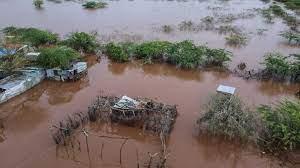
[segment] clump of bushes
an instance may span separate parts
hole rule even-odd
[[[143,59],[147,62],[145,63],[151,63],[152,61],[152,59],[163,59],[163,58],[166,54],[168,49],[169,49],[172,44],[172,43],[165,41],[153,41],[149,42],[146,42],[136,46],[136,52],[135,54],[138,59]]]
[[[76,51],[71,48],[63,46],[56,46],[58,47],[49,48],[45,48],[41,50],[41,54],[38,56],[37,60],[37,64],[44,68],[58,68],[65,69],[69,68],[72,62],[77,60],[80,59],[80,55]]]
[[[297,56],[297,55],[288,56],[284,56],[279,53],[269,53],[265,55],[265,57],[264,62],[261,64],[265,65],[265,73],[271,77],[272,78],[278,80],[283,80],[290,79],[290,81],[297,82],[299,82],[300,80],[300,68],[299,64],[300,62],[298,57]]]
[[[284,16],[286,13],[282,8],[281,6],[274,4],[272,5],[271,5],[269,9],[276,15],[279,16]]]
[[[65,40],[61,43],[76,50],[81,52],[90,53],[95,53],[95,51],[98,45],[95,35],[86,33],[84,32],[73,32],[75,33],[71,33],[66,40]]]
[[[13,55],[8,55],[0,59],[0,68],[1,76],[8,76],[12,74],[16,70],[24,68],[25,66],[29,64],[28,59],[27,61],[23,55],[15,54]]]
[[[199,47],[195,45],[190,41],[181,41],[183,42],[176,43],[170,46],[167,53],[167,61],[172,64],[174,64],[181,68],[190,69],[196,68],[201,65],[203,65],[206,52],[206,47],[202,46]]]
[[[240,47],[238,46],[246,45],[247,41],[247,37],[245,35],[237,33],[233,33],[229,35],[230,36],[225,37],[226,43],[229,45],[235,46]]]
[[[287,8],[294,10],[299,10],[300,8],[300,1],[298,0],[274,0],[278,2],[283,2]]]
[[[99,1],[89,1],[85,2],[82,6],[85,8],[90,9],[105,8],[107,5],[107,3]]]
[[[53,44],[57,43],[59,39],[57,34],[52,33],[48,31],[36,29],[37,28],[18,28],[11,26],[13,27],[7,27],[3,29],[3,31],[6,35],[13,36],[15,37],[13,39],[17,42],[28,43],[31,45],[36,46]]]
[[[162,31],[165,33],[169,33],[173,31],[173,28],[169,25],[163,25],[162,27]]]
[[[145,63],[151,63],[155,60],[156,61],[165,61],[169,63],[177,66],[181,68],[190,69],[197,68],[200,66],[210,66],[208,65],[217,66],[225,66],[225,62],[226,63],[231,60],[232,55],[233,54],[223,49],[211,49],[206,46],[197,46],[190,41],[184,41],[176,43],[173,43],[165,41],[153,41],[149,42],[145,42],[141,44],[125,43],[121,43],[117,44],[109,43],[106,47],[106,54],[115,61],[119,61],[122,62],[127,61],[129,57],[139,59],[143,59]]]
[[[221,66],[221,67],[225,65],[224,64],[230,61],[231,61],[231,57],[234,55],[232,53],[224,49],[213,49],[207,48],[207,51],[205,63],[206,65]]]
[[[203,116],[199,118],[197,122],[199,126],[201,132],[213,135],[225,137],[225,138],[230,140],[237,139],[244,140],[242,141],[255,140],[258,136],[257,131],[259,128],[259,120],[255,117],[255,113],[249,110],[237,96],[233,96],[222,94],[217,94],[212,96],[208,103],[205,106],[205,112]]]
[[[44,1],[42,0],[33,0],[33,3],[36,8],[42,8],[42,6],[44,3]]]
[[[191,21],[182,21],[179,25],[179,30],[182,31],[194,31],[195,29],[195,24]]]
[[[106,51],[105,51],[106,53],[109,57],[110,58],[114,61],[119,62],[125,62],[129,60],[129,58],[128,54],[127,54],[122,46],[117,44],[112,43],[108,43],[105,47]]]
[[[285,31],[280,33],[280,37],[281,36],[286,39],[288,40],[289,44],[296,43],[294,44],[300,45],[300,34],[294,31],[290,30],[289,31]]]
[[[273,4],[267,9],[262,10],[262,16],[266,18],[268,22],[272,22],[275,15],[276,16],[282,18],[288,26],[290,26],[291,29],[296,30],[299,24],[299,22],[296,17],[288,13],[280,6],[276,4]]]
[[[263,122],[265,126],[265,129],[261,135],[261,138],[259,142],[260,146],[265,150],[274,153],[286,151],[291,151],[299,147],[300,147],[300,102],[298,101],[285,100],[281,102],[273,107],[268,106],[264,105],[259,107],[258,110],[262,116]]]

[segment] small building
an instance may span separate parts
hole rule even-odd
[[[0,58],[1,58],[8,55],[12,55],[16,53],[16,50],[14,49],[0,48]]]
[[[69,69],[64,70],[60,68],[46,69],[46,77],[49,79],[51,79],[59,81],[64,81],[77,80],[79,79],[87,73],[87,63],[85,62],[76,62],[71,65]]]
[[[28,68],[16,72],[14,75],[12,75],[0,80],[0,104],[7,101],[12,98],[30,89],[41,82],[45,77],[45,72],[43,69],[39,68]]]

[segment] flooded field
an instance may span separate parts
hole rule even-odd
[[[181,70],[173,66],[162,64],[143,65],[139,62],[123,63],[114,63],[104,57],[98,63],[93,55],[87,58],[89,66],[88,74],[85,79],[72,83],[64,83],[49,81],[45,81],[27,92],[0,106],[0,123],[3,127],[0,143],[0,167],[7,168],[70,167],[119,167],[119,151],[122,141],[105,139],[89,136],[89,155],[86,150],[84,137],[80,135],[76,136],[81,145],[75,149],[57,148],[53,141],[49,132],[49,127],[73,113],[78,112],[86,112],[88,107],[97,95],[105,94],[121,96],[126,95],[132,97],[146,97],[170,104],[178,105],[178,117],[173,130],[167,143],[170,154],[168,161],[168,165],[175,168],[218,167],[281,167],[278,161],[273,158],[262,155],[258,149],[250,146],[242,146],[215,138],[198,135],[195,124],[209,95],[213,94],[220,83],[237,87],[237,94],[251,107],[262,104],[270,104],[285,98],[294,98],[294,94],[300,89],[300,84],[287,84],[268,81],[264,82],[252,80],[248,81],[224,72],[189,70]],[[73,31],[98,31],[100,41],[143,41],[157,39],[161,40],[178,41],[189,39],[199,44],[206,44],[211,47],[225,48],[233,52],[234,57],[230,67],[234,67],[242,61],[247,63],[250,67],[259,67],[263,56],[266,52],[277,51],[287,55],[300,52],[299,48],[286,45],[284,41],[278,34],[288,27],[279,19],[273,24],[267,24],[255,9],[265,7],[264,2],[257,0],[243,0],[219,1],[215,0],[183,1],[157,1],[153,0],[119,1],[108,1],[108,7],[100,10],[84,10],[79,3],[72,2],[56,3],[47,1],[43,10],[36,10],[33,6],[31,0],[0,0],[0,28],[11,25],[44,28],[58,33],[62,36]],[[88,126],[91,131],[98,134],[130,137],[128,143],[124,146],[122,163],[123,167],[136,167],[136,149],[138,149],[140,164],[141,168],[148,158],[147,152],[156,152],[161,145],[158,137],[143,134],[140,129],[117,125],[97,124],[92,124]],[[207,16],[219,14],[239,14],[246,11],[251,12],[251,17],[234,20],[231,24],[240,27],[249,37],[248,45],[238,48],[233,48],[226,45],[223,35],[210,30],[192,31],[181,31],[176,28],[182,21],[192,21],[197,23]],[[163,25],[170,25],[176,29],[172,33],[165,33],[160,30]],[[266,29],[263,35],[258,35],[259,29]],[[105,144],[103,150],[100,144]]]

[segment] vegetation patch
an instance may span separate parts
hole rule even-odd
[[[23,68],[30,63],[29,62],[29,61],[25,59],[23,55],[15,54],[13,55],[9,55],[1,58],[0,61],[0,73],[1,73],[0,77],[4,77],[7,76],[12,75],[15,70],[18,70]]]
[[[162,28],[161,28],[164,33],[170,33],[174,30],[173,29],[170,25],[163,25]]]
[[[40,54],[37,59],[37,64],[42,67],[45,68],[58,68],[67,69],[70,67],[71,63],[79,59],[80,57],[80,56],[76,51],[71,48],[70,48],[63,46],[58,46],[60,47],[46,48],[42,49]]]
[[[106,2],[96,1],[89,1],[85,2],[82,6],[87,9],[91,9],[104,8],[108,5],[107,4]]]
[[[96,47],[97,49],[98,44],[96,40],[96,36],[94,34],[90,34],[83,32],[73,32],[75,33],[71,33],[66,40],[62,41],[62,45],[63,44],[76,50],[81,52],[88,53],[95,53]]]
[[[167,54],[167,60],[168,62],[177,66],[181,68],[190,69],[196,68],[200,66],[201,65],[203,65],[206,54],[206,47],[202,47],[202,46],[199,47],[195,45],[190,41],[181,41],[183,42],[176,43],[169,48]]]
[[[256,131],[259,130],[259,122],[255,117],[255,113],[249,110],[237,96],[233,96],[222,94],[217,94],[212,96],[208,103],[205,106],[205,112],[203,116],[199,118],[197,122],[199,125],[200,131],[203,133],[219,136],[222,136],[229,140],[238,139],[245,141],[251,140],[255,141],[258,136]]]
[[[42,9],[42,5],[44,4],[44,1],[42,0],[33,0],[33,3],[35,7],[40,9],[41,7]]]
[[[165,41],[153,41],[149,42],[145,42],[141,44],[125,43],[121,43],[117,44],[111,43],[105,46],[106,53],[112,60],[122,62],[126,61],[130,58],[143,59],[145,63],[151,63],[154,61],[158,61],[162,62],[165,61],[169,63],[177,66],[180,68],[190,69],[197,68],[200,66],[225,66],[226,63],[231,60],[232,53],[227,51],[223,49],[211,49],[206,46],[197,46],[190,41],[184,41],[176,43],[173,43]]]
[[[282,80],[280,81],[286,80],[294,82],[299,82],[300,80],[300,59],[298,55],[284,56],[279,53],[269,53],[265,55],[265,57],[264,62],[261,64],[265,65],[265,68],[263,72],[264,75],[276,80]]]
[[[300,102],[298,101],[285,100],[281,102],[273,107],[268,106],[264,105],[259,107],[258,110],[262,116],[263,122],[265,126],[265,129],[260,138],[259,145],[265,150],[270,152],[275,153],[294,150],[300,147]]]
[[[300,45],[300,35],[299,33],[295,31],[289,30],[290,31],[285,31],[280,33],[280,37],[281,36],[287,40],[288,40],[288,43],[291,44],[295,43],[296,45]]]
[[[299,10],[300,8],[300,1],[298,0],[275,0],[275,1],[284,3],[287,8],[294,10]]]
[[[125,62],[129,60],[129,58],[128,54],[127,54],[122,46],[117,44],[112,43],[108,43],[105,47],[105,51],[109,58],[110,58],[114,61],[119,62]]]
[[[246,45],[247,41],[247,37],[245,35],[238,33],[231,33],[229,36],[225,37],[226,43],[227,44],[232,46],[239,47],[245,45]]]
[[[169,49],[172,44],[172,43],[165,41],[153,41],[149,42],[146,42],[139,45],[137,45],[136,50],[136,57],[139,59],[144,59],[146,63],[151,63],[153,59],[163,59],[166,54],[168,49]]]
[[[52,33],[48,31],[36,29],[37,28],[18,28],[11,26],[13,27],[7,27],[3,29],[3,31],[6,35],[13,36],[12,40],[22,43],[27,43],[34,46],[46,45],[55,44],[57,43],[59,39],[57,34]]]

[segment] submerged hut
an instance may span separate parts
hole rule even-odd
[[[52,69],[46,69],[46,77],[49,79],[51,79],[59,81],[64,81],[77,80],[81,78],[82,76],[86,75],[87,71],[87,63],[85,62],[78,62],[71,64],[71,65],[69,69],[54,68]]]
[[[12,98],[28,90],[36,85],[42,81],[45,77],[45,73],[43,69],[37,68],[29,68],[22,70],[18,71],[13,75],[12,75],[0,80],[0,104],[7,101]]]
[[[94,122],[98,121],[105,122],[111,122],[123,124],[136,127],[141,128],[145,131],[153,133],[157,135],[161,135],[166,136],[170,134],[176,119],[177,115],[177,109],[175,105],[168,105],[149,99],[143,98],[139,98],[133,99],[129,97],[125,96],[121,97],[109,96],[99,96],[96,100],[88,109],[87,113],[76,113],[73,115],[68,117],[65,121],[61,121],[58,126],[53,126],[54,132],[52,128],[52,136],[56,144],[60,144],[63,143],[65,138],[69,136],[78,128],[82,126],[88,122],[86,121]]]

